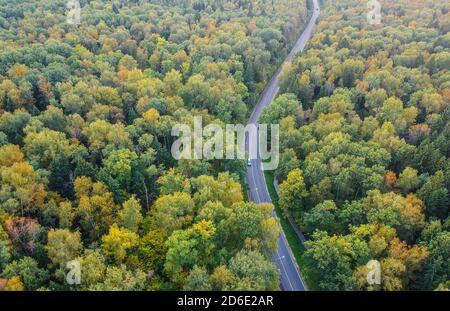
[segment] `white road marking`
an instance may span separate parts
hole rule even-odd
[[[283,274],[288,281],[292,291],[294,288],[288,274],[283,262],[283,260],[280,260],[282,269],[283,269]],[[255,186],[256,192],[256,198],[255,203],[260,203],[261,200],[258,192],[256,187]],[[249,170],[251,170],[251,177],[252,175],[253,184],[256,185],[256,181],[254,173],[253,167]],[[278,258],[281,258],[279,251],[279,247],[277,246],[276,250],[276,254]],[[257,163],[259,160],[258,158]],[[285,256],[282,257],[285,258]]]
[[[284,264],[282,260],[280,260],[283,270],[284,274],[286,277],[288,281],[291,288],[291,290],[295,290],[294,289],[288,274],[287,274]],[[276,253],[278,257],[280,257],[278,247],[277,248]]]

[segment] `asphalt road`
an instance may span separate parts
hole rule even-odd
[[[308,290],[299,271],[296,261],[289,246],[284,232],[281,232],[279,238],[279,245],[274,255],[273,259],[281,274],[281,278],[280,282],[282,291],[303,291]],[[258,154],[258,159],[251,159],[251,165],[247,171],[247,179],[250,191],[250,196],[252,201],[258,203],[271,202],[265,181],[263,172],[261,168],[261,162]],[[268,84],[263,92],[259,101],[253,111],[248,123],[258,125],[260,115],[264,108],[272,102],[279,90],[279,81],[282,65],[277,71]],[[320,8],[317,0],[312,0],[314,7],[312,16],[306,28],[299,38],[284,62],[291,62],[294,55],[303,51],[304,47],[311,36],[317,19],[320,13]],[[273,213],[276,216],[275,210]]]

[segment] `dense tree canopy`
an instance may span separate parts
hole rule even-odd
[[[444,289],[450,277],[448,247],[450,191],[450,126],[450,92],[448,28],[449,12],[448,1],[382,1],[382,25],[370,25],[366,20],[366,0],[325,1],[318,27],[304,53],[283,69],[281,95],[262,113],[274,123],[279,122],[282,130],[280,164],[276,173],[280,181],[280,205],[287,214],[293,217],[307,236],[309,248],[304,255],[307,274],[315,288],[325,290],[425,290]],[[367,269],[365,265],[372,259],[379,260],[382,270],[382,285],[369,287],[366,281]],[[287,100],[301,102],[300,113],[277,113],[277,103]],[[291,104],[285,104],[283,108],[290,109]]]
[[[281,228],[270,204],[257,204],[246,201],[245,160],[175,160],[171,154],[173,125],[180,123],[193,127],[194,117],[201,116],[204,124],[245,123],[269,79],[279,67],[309,18],[306,1],[276,0],[171,0],[133,1],[81,0],[81,23],[75,26],[66,22],[66,1],[0,1],[0,290],[279,290],[279,272],[271,260]],[[366,0],[322,1],[322,16],[304,53],[282,66],[280,94],[262,113],[261,122],[281,125],[280,164],[275,174],[280,183],[280,206],[286,217],[291,215],[308,239],[302,267],[312,290],[422,290],[449,289],[450,269],[450,104],[450,17],[448,0],[382,2],[382,26],[366,23]],[[367,262],[374,258],[381,263],[382,281],[380,285],[367,285]],[[65,280],[73,259],[81,265],[81,284],[68,284]]]
[[[272,205],[245,203],[244,186],[245,163],[241,160],[214,161],[192,160],[175,161],[170,154],[172,142],[171,128],[177,123],[193,124],[193,116],[202,116],[204,124],[244,123],[263,88],[288,52],[307,20],[305,1],[272,0],[268,1],[231,0],[167,1],[81,1],[81,24],[73,25],[66,22],[66,1],[0,1],[0,289],[51,290],[72,289],[92,290],[225,289],[278,290],[279,275],[270,258],[277,244],[279,225],[271,213]],[[81,284],[70,286],[65,280],[68,262],[76,259],[81,265]],[[274,117],[285,116],[301,109],[294,95],[279,103],[280,112],[274,112]],[[287,101],[290,108],[282,108]]]

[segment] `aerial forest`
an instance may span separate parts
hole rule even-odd
[[[291,219],[306,238],[298,267],[310,290],[352,291],[450,290],[450,3],[446,0],[381,0],[381,25],[371,25],[367,18],[367,0],[319,0],[321,13],[307,47],[290,62],[284,61],[308,23],[312,9],[310,0],[80,0],[81,16],[80,24],[67,23],[67,0],[0,0],[0,291],[182,291],[275,291],[280,289],[280,272],[273,259],[282,227],[271,203],[254,203],[249,196],[246,159],[174,159],[170,151],[175,139],[171,132],[176,123],[193,126],[195,117],[201,116],[204,124],[246,124],[267,84],[281,67],[280,90],[274,101],[263,110],[259,123],[280,125],[279,167],[273,172],[278,187],[280,217]],[[376,259],[381,265],[381,284],[367,284],[368,262]],[[80,281],[73,285],[68,280],[73,261],[82,266]]]
[[[280,165],[275,174],[279,182],[280,206],[285,214],[293,219],[306,236],[307,251],[303,254],[304,274],[315,289],[331,291],[338,290],[449,290],[450,286],[450,123],[450,18],[448,1],[381,1],[381,25],[370,25],[366,19],[366,1],[358,0],[324,1],[318,27],[304,52],[283,68],[281,95],[262,113],[266,122],[280,123]],[[368,285],[366,281],[367,270],[366,263],[373,259],[381,263],[381,285]]]
[[[81,1],[81,21],[79,25],[66,24],[66,1],[20,1],[0,0],[0,290],[279,290],[279,274],[270,257],[277,245],[279,226],[272,214],[272,204],[255,204],[248,201],[245,189],[245,160],[214,161],[198,160],[175,161],[170,153],[172,125],[179,123],[191,124],[194,116],[202,116],[204,123],[244,123],[265,85],[287,54],[303,28],[308,16],[305,1],[274,0],[266,1],[165,0],[139,1]],[[81,284],[70,285],[66,282],[67,264],[74,260],[81,264]]]

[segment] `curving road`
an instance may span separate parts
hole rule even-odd
[[[274,261],[281,274],[281,289],[287,291],[303,291],[308,290],[299,271],[296,261],[289,246],[284,232],[281,232],[279,238],[279,244],[273,258]],[[258,154],[258,159],[251,159],[251,165],[247,171],[247,179],[250,191],[250,197],[252,201],[258,203],[271,202],[265,181],[263,172],[261,168],[261,162]],[[271,103],[279,91],[279,80],[281,72],[281,65],[266,87],[253,111],[248,123],[258,125],[259,118],[263,109]],[[284,62],[291,62],[294,55],[303,51],[304,47],[311,36],[317,19],[320,13],[320,8],[317,0],[312,0],[314,6],[312,15],[310,21]],[[272,215],[276,216],[275,210]]]

